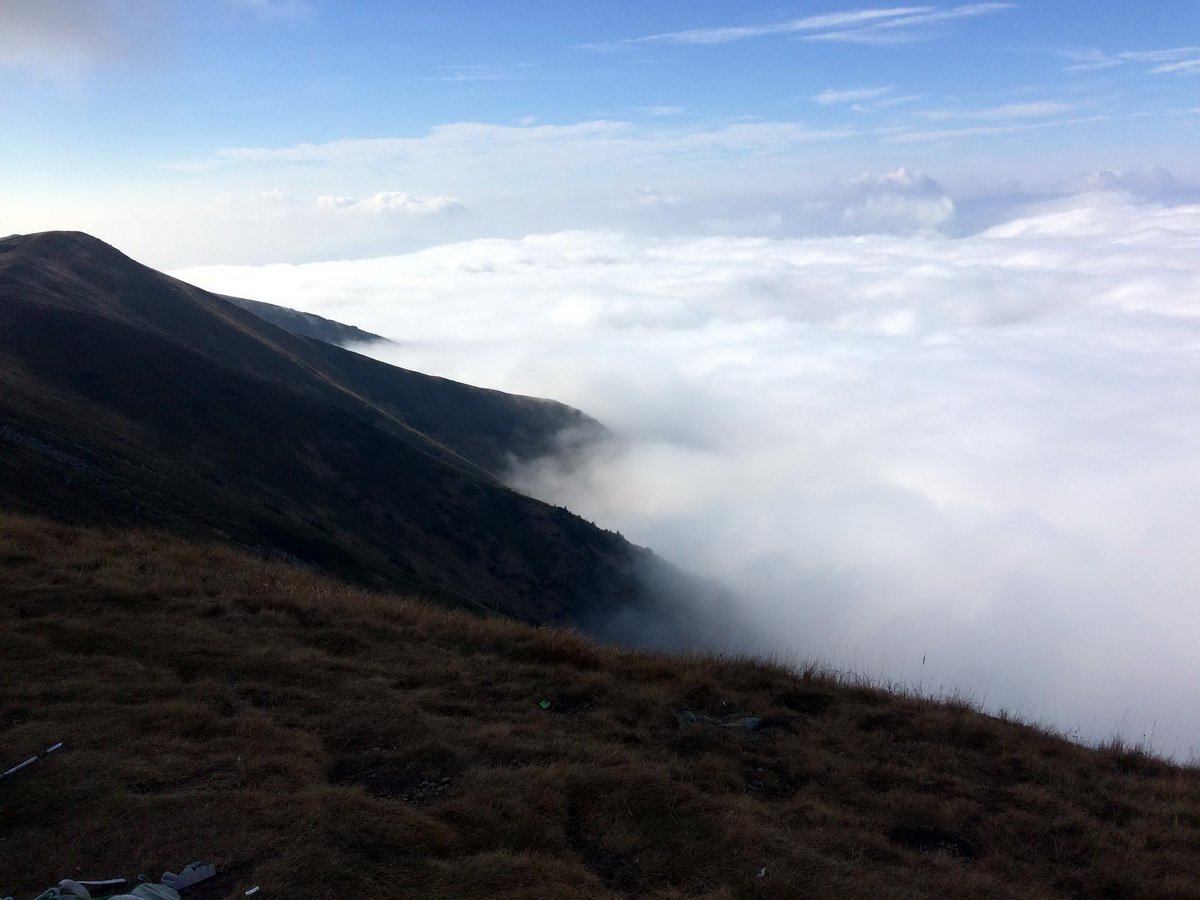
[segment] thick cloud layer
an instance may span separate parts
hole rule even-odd
[[[395,337],[401,345],[380,352],[393,363],[503,389],[552,396],[586,409],[629,439],[568,463],[551,461],[513,474],[518,484],[734,587],[763,648],[934,691],[958,691],[1092,740],[1120,734],[1186,758],[1199,745],[1200,522],[1200,208],[1135,202],[1123,193],[1097,193],[1056,203],[969,237],[881,236],[783,240],[723,238],[664,240],[605,233],[565,233],[444,246],[403,257],[323,264],[194,270],[177,274],[216,290],[296,306]],[[888,186],[896,196],[937,204],[935,186],[914,179]]]

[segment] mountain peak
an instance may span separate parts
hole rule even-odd
[[[81,254],[111,254],[123,257],[119,250],[96,237],[81,231],[56,230],[23,234],[13,234],[0,239],[0,253],[20,252],[60,259],[77,257]]]

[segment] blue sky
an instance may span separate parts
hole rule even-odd
[[[1119,2],[860,4],[830,2],[762,3],[346,2],[310,0],[0,0],[0,110],[7,136],[0,146],[0,231],[80,226],[129,242],[162,264],[313,259],[418,247],[453,239],[577,227],[618,227],[670,233],[702,222],[737,232],[823,228],[775,207],[788,196],[790,208],[851,178],[905,169],[924,173],[961,198],[1069,189],[1094,171],[1162,168],[1186,185],[1200,174],[1192,149],[1200,143],[1200,9],[1193,0],[1162,0],[1148,7]],[[375,198],[376,220],[322,240],[265,239],[260,223],[272,204],[315,205],[334,211]],[[190,252],[163,240],[163,217],[194,238]]]

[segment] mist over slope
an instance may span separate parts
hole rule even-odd
[[[1200,577],[1200,420],[1195,415],[1200,373],[1200,208],[1106,191],[1053,201],[974,234],[953,238],[931,233],[778,240],[763,238],[645,238],[616,233],[572,232],[450,245],[400,257],[321,264],[190,270],[185,276],[208,287],[336,315],[377,332],[406,336],[402,345],[371,351],[397,363],[510,390],[555,396],[598,417],[627,439],[565,465],[549,461],[511,474],[520,486],[651,545],[675,561],[734,585],[763,648],[788,651],[932,690],[962,689],[994,708],[1011,707],[1089,739],[1118,733],[1185,756],[1199,744],[1200,664],[1193,649],[1200,618],[1192,593]]]

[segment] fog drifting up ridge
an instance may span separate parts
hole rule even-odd
[[[448,245],[404,256],[348,262],[197,269],[174,273],[206,288],[304,309],[395,338],[400,345],[365,349],[390,363],[504,390],[554,397],[596,416],[628,440],[566,466],[553,460],[513,473],[516,485],[652,547],[678,564],[731,585],[764,650],[774,650],[937,691],[951,689],[1095,740],[1118,733],[1184,757],[1200,745],[1200,655],[1193,649],[1200,623],[1200,415],[1200,207],[1139,203],[1124,194],[1083,195],[966,237],[876,235],[782,240],[726,237],[661,239],[615,233],[573,232]]]

